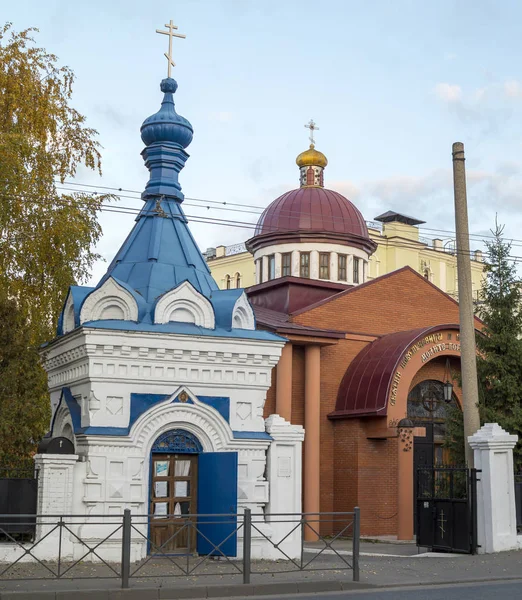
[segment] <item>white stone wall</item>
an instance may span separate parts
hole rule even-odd
[[[302,429],[283,445],[266,439],[234,439],[234,431],[264,433],[266,429],[263,413],[266,394],[271,382],[271,371],[279,359],[283,342],[121,331],[81,328],[49,345],[44,358],[53,406],[54,426],[53,435],[70,434],[72,419],[64,400],[58,407],[62,388],[67,387],[81,406],[81,427],[128,427],[132,392],[165,395],[166,399],[152,406],[135,421],[128,435],[76,435],[74,440],[77,456],[67,478],[67,508],[65,512],[106,520],[107,524],[77,523],[75,531],[79,537],[94,545],[110,532],[110,519],[119,519],[127,507],[136,516],[149,513],[150,454],[152,445],[159,435],[171,429],[180,428],[191,432],[199,439],[205,452],[238,452],[238,512],[250,507],[254,514],[263,516],[268,502],[273,507],[291,500],[296,512],[300,512],[300,465]],[[267,471],[267,453],[271,447],[272,464],[276,464],[275,453],[287,452],[289,446],[299,463],[292,475],[292,495],[287,493],[287,476],[279,477],[273,469]],[[217,410],[199,400],[198,396],[230,397],[230,418],[228,423]],[[254,535],[253,556],[269,557],[281,554],[261,534]],[[119,560],[121,540],[117,534],[103,544],[100,555],[109,560]],[[133,542],[133,559],[145,555],[146,545],[138,536]],[[38,505],[43,508],[51,500],[52,486],[45,485]],[[69,553],[76,558],[82,557],[82,547],[72,539]],[[172,402],[185,390],[191,403]],[[270,536],[274,525],[258,523],[260,529]],[[237,550],[241,554],[242,538],[240,533]],[[274,536],[281,533],[277,526],[273,530]],[[44,475],[54,481],[55,473]]]

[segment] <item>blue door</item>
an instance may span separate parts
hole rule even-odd
[[[231,517],[200,517],[198,521],[197,550],[199,554],[219,556],[223,554],[227,556],[237,556],[237,550],[237,485],[238,457],[237,452],[221,452],[219,453],[203,453],[199,455],[198,474],[198,514],[205,514],[210,515],[217,514],[226,515],[230,513]]]

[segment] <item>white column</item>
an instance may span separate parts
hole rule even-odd
[[[310,253],[310,279],[319,279],[319,252],[313,249]]]
[[[263,278],[261,282],[260,283],[264,282],[269,280],[268,269],[268,256],[264,255],[266,256],[262,256],[261,260],[263,261]]]
[[[300,275],[300,252],[296,250],[291,252],[291,275],[295,277],[299,277]]]
[[[37,524],[36,535],[37,540],[47,536],[38,546],[39,558],[52,560],[58,556],[58,541],[61,533],[58,528],[54,529],[58,518],[51,518],[59,516],[70,516],[73,512],[74,478],[74,468],[78,463],[78,455],[69,455],[39,454],[34,457],[35,466],[38,471],[38,485],[37,512],[38,516],[53,515],[48,519],[43,519]],[[72,558],[74,543],[69,533],[64,530],[62,534],[62,559],[67,557]],[[65,519],[66,523],[71,527],[71,519]]]
[[[348,255],[347,260],[347,282],[345,283],[352,284],[353,284],[353,255]]]
[[[274,278],[279,278],[283,275],[281,275],[282,271],[282,253],[280,252],[275,252],[274,258],[275,260],[275,271]]]
[[[266,420],[266,431],[273,439],[268,450],[267,461],[267,477],[269,484],[269,501],[266,508],[266,514],[289,513],[302,513],[302,444],[304,437],[304,428],[299,425],[293,425],[278,415],[270,415]],[[267,521],[272,529],[272,541],[276,544],[285,539],[280,547],[290,558],[299,558],[301,551],[301,527],[297,527],[290,535],[287,534],[295,528],[296,523],[280,523],[277,517],[273,518],[267,517]],[[285,559],[282,553],[274,549],[273,558]]]
[[[478,475],[477,492],[477,534],[480,553],[490,553],[515,549],[517,545],[517,535],[514,487],[513,449],[517,442],[518,436],[509,434],[496,423],[487,423],[472,436],[468,438],[469,443],[474,452],[474,458],[475,468],[481,471]]]
[[[329,279],[332,281],[338,281],[338,253],[334,252],[330,252],[330,275]]]

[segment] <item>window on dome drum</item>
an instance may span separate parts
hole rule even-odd
[[[269,255],[268,258],[268,279],[270,280],[275,279],[275,255]]]
[[[263,258],[260,258],[257,262],[258,267],[259,279],[259,283],[262,283],[263,281]]]
[[[330,269],[329,265],[330,259],[330,253],[319,253],[319,279],[330,279]]]
[[[342,281],[346,281],[347,279],[347,255],[342,254],[338,254],[338,280]]]
[[[230,275],[226,275],[225,279],[226,289],[231,289],[231,279]]]
[[[307,170],[306,180],[306,184],[309,185],[313,185],[314,183],[314,172],[313,167],[309,167]]]
[[[236,273],[236,288],[241,288],[241,277],[240,273]]]
[[[353,260],[353,283],[358,283],[360,282],[359,273],[360,269],[359,268],[360,260],[358,257],[354,257]]]
[[[291,253],[283,253],[282,256],[282,276],[290,276],[291,274]]]
[[[300,252],[300,277],[305,278],[310,278],[310,252]]]

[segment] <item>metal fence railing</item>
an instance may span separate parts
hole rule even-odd
[[[37,529],[34,541],[28,542],[9,531],[13,515],[0,515],[0,538],[10,543],[12,559],[3,563],[0,555],[0,580],[113,578],[121,580],[121,588],[129,588],[133,579],[205,576],[209,575],[234,576],[244,583],[250,583],[252,575],[310,571],[352,570],[354,582],[359,579],[360,511],[356,507],[353,512],[333,513],[253,514],[249,508],[240,514],[204,515],[161,515],[137,515],[126,509],[122,515],[88,516],[17,515],[17,526]],[[180,552],[177,548],[196,538],[205,550]],[[164,525],[161,535],[154,534],[154,527]],[[0,544],[0,551],[6,547]]]

